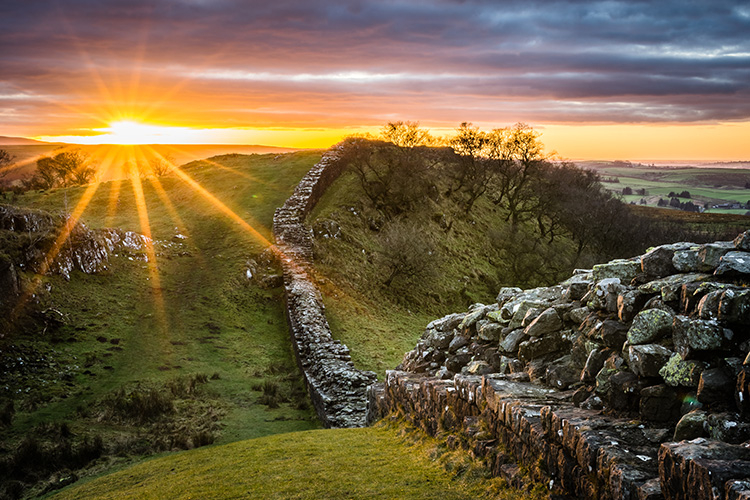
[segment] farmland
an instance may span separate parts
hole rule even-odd
[[[708,212],[742,214],[747,211],[744,207],[750,198],[750,190],[745,186],[750,186],[750,163],[714,164],[699,166],[664,166],[637,164],[626,162],[578,162],[580,167],[596,171],[602,177],[604,188],[619,193],[629,186],[634,194],[626,194],[622,196],[625,202],[657,207],[658,199],[670,200],[669,193],[681,193],[688,190],[690,198],[681,198],[682,202],[691,201],[702,208],[709,204]],[[744,208],[713,208],[713,205],[740,205]],[[645,195],[640,191],[645,189]]]

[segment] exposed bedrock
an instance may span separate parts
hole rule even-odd
[[[656,247],[640,257],[607,263],[579,272],[559,285],[528,290],[504,287],[493,304],[474,304],[469,310],[430,322],[415,349],[406,354],[398,370],[389,372],[384,383],[370,387],[368,420],[372,421],[395,410],[432,434],[443,431],[463,433],[468,448],[489,458],[498,474],[510,453],[516,461],[539,465],[540,478],[577,497],[627,499],[750,498],[750,289],[750,230],[732,241],[700,245],[686,242]]]

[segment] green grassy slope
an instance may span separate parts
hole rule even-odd
[[[406,436],[396,428],[380,426],[374,428],[321,430],[274,436],[185,452],[149,461],[65,490],[54,496],[54,500],[77,499],[155,499],[160,498],[183,499],[194,498],[211,499],[248,498],[279,499],[413,499],[542,498],[541,492],[523,493],[508,489],[499,479],[484,479],[481,472],[464,461],[451,463],[455,458],[433,440],[422,436],[418,441]],[[440,463],[453,471],[448,474]]]
[[[497,256],[489,246],[487,235],[502,220],[495,206],[485,198],[479,200],[469,216],[456,212],[450,203],[428,203],[418,209],[418,230],[434,239],[437,257],[434,263],[434,273],[414,281],[396,281],[389,287],[384,287],[385,272],[378,262],[379,232],[371,229],[368,221],[379,216],[366,207],[359,182],[352,173],[345,173],[326,193],[307,220],[316,231],[332,220],[342,229],[338,238],[316,237],[316,269],[334,336],[350,347],[355,365],[363,369],[373,370],[382,378],[386,370],[395,368],[401,361],[404,353],[412,349],[427,323],[440,316],[464,309],[474,302],[488,303],[493,300],[501,283],[497,271]],[[452,220],[451,230],[446,232],[440,225],[440,220]]]
[[[45,437],[43,430],[64,424],[74,444],[86,438],[101,437],[107,447],[121,455],[148,453],[193,445],[175,439],[182,433],[189,439],[198,429],[213,433],[219,443],[320,426],[310,408],[289,344],[281,288],[267,289],[245,279],[246,260],[258,257],[265,243],[225,216],[218,208],[175,174],[160,178],[163,194],[147,179],[142,182],[151,231],[156,239],[171,242],[172,247],[160,247],[156,262],[161,286],[155,288],[147,264],[124,255],[110,259],[110,272],[88,276],[75,271],[69,283],[58,276],[46,277],[38,292],[43,306],[61,311],[66,321],[60,328],[2,339],[1,352],[14,349],[40,361],[34,369],[3,374],[0,396],[13,398],[15,411],[12,427],[0,429],[5,451],[12,451],[25,436]],[[300,179],[319,158],[321,152],[303,152],[284,155],[229,155],[187,165],[182,170],[267,238],[271,237],[272,211],[286,200]],[[143,232],[131,182],[101,184],[81,218],[92,227],[114,227]],[[106,417],[104,400],[120,389],[153,388],[174,395],[175,412],[141,423]],[[86,188],[72,188],[25,194],[15,201],[20,205],[54,211],[73,210]],[[270,406],[262,398],[262,383],[280,395]],[[188,384],[197,377],[202,381],[185,394],[175,384]],[[188,237],[181,241],[173,238],[178,233]]]

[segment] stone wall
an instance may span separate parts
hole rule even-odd
[[[534,466],[538,479],[577,497],[627,499],[750,498],[750,290],[750,230],[733,241],[701,245],[686,243],[661,246],[633,259],[615,261],[578,272],[560,285],[530,290],[502,288],[495,304],[475,304],[468,310],[430,322],[415,349],[407,354],[397,371],[388,372],[385,382],[369,388],[369,422],[395,411],[432,434],[444,432],[459,435],[466,449],[488,460],[497,475],[507,471],[513,461]]]
[[[306,217],[327,189],[341,173],[343,166],[338,160],[339,149],[334,147],[303,177],[292,196],[274,214],[273,230],[276,241],[276,249],[283,268],[287,316],[293,348],[317,414],[325,427],[357,427],[365,425],[366,409],[366,388],[377,380],[374,372],[355,370],[347,347],[333,339],[325,314],[325,308],[320,294],[311,277],[313,253],[311,232],[303,223]]]

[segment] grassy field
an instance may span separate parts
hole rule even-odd
[[[283,155],[228,155],[185,165],[183,172],[206,190],[202,192],[174,173],[158,179],[158,183],[145,178],[142,187],[144,204],[138,210],[139,191],[131,181],[103,183],[97,189],[81,218],[91,227],[116,227],[150,234],[167,243],[157,246],[156,262],[148,264],[124,255],[111,259],[109,272],[97,275],[73,274],[69,283],[57,276],[46,277],[38,292],[43,306],[61,311],[65,323],[56,330],[1,339],[0,352],[9,355],[19,353],[34,361],[34,368],[3,373],[0,396],[14,400],[15,412],[12,426],[0,429],[4,451],[12,450],[28,436],[37,436],[45,447],[47,430],[64,429],[74,444],[100,436],[109,448],[126,457],[113,458],[107,467],[132,455],[193,446],[204,438],[187,433],[192,442],[175,442],[180,433],[200,430],[211,433],[216,442],[223,443],[278,433],[318,428],[319,424],[310,408],[289,344],[281,288],[264,288],[246,278],[247,260],[258,259],[271,235],[272,211],[283,203],[303,175],[320,158],[320,152],[302,152]],[[168,394],[175,411],[143,423],[107,417],[109,401],[146,394]],[[54,211],[73,210],[90,186],[27,193],[14,200],[17,205]],[[257,235],[226,216],[229,209],[257,230]]]
[[[375,428],[320,430],[296,433],[292,440],[289,435],[279,435],[185,452],[151,460],[112,474],[67,489],[52,497],[56,500],[75,499],[186,499],[190,498],[213,499],[248,498],[279,499],[430,499],[439,498],[449,500],[484,498],[507,499],[545,499],[542,489],[529,492],[521,492],[507,488],[503,480],[486,478],[485,472],[460,454],[450,452],[442,445],[418,432],[399,426],[379,425]]]
[[[634,194],[623,196],[624,201],[639,203],[642,198],[646,200],[648,205],[655,206],[660,198],[669,200],[668,194],[672,192],[679,193],[687,190],[691,195],[690,201],[701,206],[706,203],[719,204],[734,202],[745,204],[750,200],[750,189],[745,188],[746,183],[750,182],[750,171],[746,168],[719,168],[708,166],[699,166],[695,167],[683,166],[676,167],[636,165],[629,168],[617,162],[580,162],[579,166],[597,171],[607,182],[603,183],[606,188],[616,192],[622,192],[622,188],[629,187],[633,190],[646,189],[646,196]],[[742,209],[723,213],[743,214],[748,210]],[[610,182],[615,179],[619,182]]]

